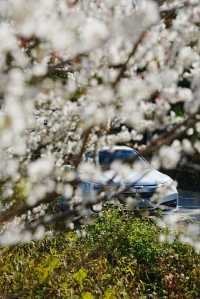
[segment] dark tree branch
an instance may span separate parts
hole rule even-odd
[[[12,220],[15,217],[19,217],[28,212],[28,211],[32,211],[35,208],[41,205],[41,204],[45,204],[50,202],[54,200],[59,195],[55,192],[49,193],[46,197],[41,200],[37,202],[33,205],[31,206],[26,203],[22,202],[22,203],[17,202],[4,212],[0,213],[0,222],[1,224]]]
[[[82,159],[84,153],[87,146],[88,141],[90,136],[91,130],[92,132],[92,127],[90,127],[85,130],[82,136],[83,141],[82,144],[82,145],[76,160],[74,163],[75,168],[77,168],[79,165]]]
[[[130,61],[130,60],[135,54],[138,48],[145,38],[147,34],[147,31],[143,31],[138,38],[132,49],[132,50],[129,54],[125,62],[120,65],[119,66],[120,70],[116,78],[112,84],[113,88],[116,88],[119,83],[123,77],[126,71],[127,71],[128,65]]]
[[[183,136],[185,136],[186,130],[190,128],[190,127],[194,127],[194,126],[199,120],[199,118],[197,118],[197,114],[191,114],[182,122],[178,124],[170,130],[168,132],[161,134],[162,135],[158,137],[150,142],[144,149],[140,150],[140,153],[145,156],[148,156],[153,154],[163,145],[167,145],[171,144],[172,141],[178,138],[180,139]]]

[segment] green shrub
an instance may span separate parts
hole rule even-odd
[[[1,248],[0,271],[0,298],[20,298],[78,298],[89,299],[102,298],[106,299],[123,298],[200,298],[200,256],[194,252],[193,248],[175,241],[171,244],[159,242],[160,229],[151,220],[138,218],[131,214],[118,209],[106,210],[93,224],[86,226],[86,237],[79,237],[73,232],[60,235],[24,245],[19,245],[12,248]]]

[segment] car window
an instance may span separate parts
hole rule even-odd
[[[110,167],[111,164],[115,161],[119,161],[123,163],[130,163],[130,164],[135,162],[138,163],[138,162],[143,166],[141,167],[146,169],[151,167],[150,166],[150,165],[143,157],[139,155],[139,153],[133,150],[126,150],[122,149],[124,150],[113,150],[115,151],[107,150],[100,150],[98,153],[98,161],[99,165],[106,169]],[[88,152],[87,152],[85,156],[85,161],[90,162],[90,161],[94,162],[94,157],[95,153],[92,151]]]
[[[87,152],[85,155],[85,160],[86,162],[93,161],[94,157],[94,152],[90,151],[91,152]]]
[[[103,150],[99,152],[99,164],[103,166],[106,165],[108,166],[113,163],[113,162],[118,160],[123,163],[130,163],[136,161],[144,163],[146,162],[147,163],[142,157],[140,157],[138,153],[132,150],[117,150],[112,152],[107,150]]]

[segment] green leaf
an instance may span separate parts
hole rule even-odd
[[[82,293],[82,299],[94,299],[94,296],[89,292],[86,292]]]
[[[78,271],[75,273],[74,273],[73,277],[78,284],[82,287],[83,285],[84,280],[87,278],[87,272],[84,268],[80,268],[79,271]]]
[[[103,299],[116,299],[116,291],[113,289],[107,289],[104,294]]]

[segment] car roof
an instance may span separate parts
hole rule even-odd
[[[101,147],[100,151],[105,151],[103,150],[107,151],[111,150],[109,151],[125,150],[130,150],[136,152],[138,152],[136,150],[130,147],[126,146],[112,146],[108,147],[110,146],[106,146],[102,148]]]

